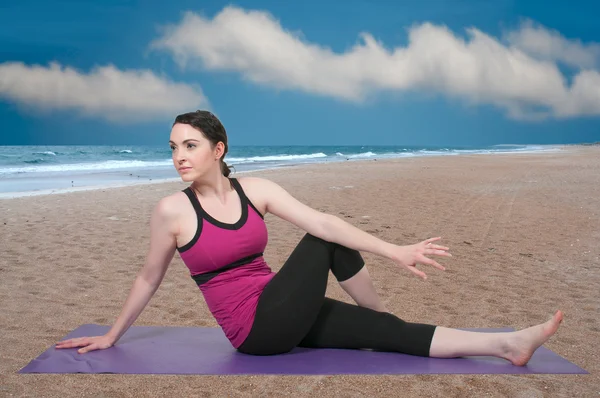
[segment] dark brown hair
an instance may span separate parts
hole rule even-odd
[[[197,110],[198,111],[181,114],[176,117],[173,125],[177,124],[177,123],[190,125],[201,132],[205,138],[209,140],[213,149],[219,141],[224,143],[224,153],[220,160],[221,162],[221,171],[226,178],[230,175],[231,171],[227,164],[225,163],[224,158],[228,151],[227,133],[224,127],[218,118],[209,111]]]

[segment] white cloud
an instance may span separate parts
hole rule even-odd
[[[0,64],[0,97],[26,106],[49,110],[76,110],[87,116],[98,117],[117,122],[129,122],[149,120],[171,117],[181,112],[207,105],[207,101],[200,89],[180,83],[174,83],[147,70],[120,70],[111,65],[95,68],[87,74],[53,63],[48,66],[28,66],[22,63],[10,63]]]
[[[582,68],[594,68],[600,66],[600,44],[596,43],[585,44],[578,40],[571,40],[564,37],[557,31],[548,29],[542,26],[537,25],[532,21],[525,21],[519,29],[508,33],[506,39],[513,47],[518,48],[535,57],[552,61],[558,61],[571,66]]]
[[[470,103],[489,103],[505,109],[510,117],[524,119],[544,118],[548,116],[569,117],[586,114],[600,115],[600,75],[594,70],[582,72],[574,78],[574,83],[570,86],[555,63],[550,60],[537,58],[515,46],[506,46],[502,41],[474,28],[466,29],[467,39],[463,39],[446,28],[428,23],[416,25],[409,29],[409,41],[407,47],[387,48],[368,33],[361,34],[361,41],[343,53],[337,53],[324,46],[306,41],[298,35],[285,29],[270,14],[260,11],[247,11],[234,7],[227,7],[212,19],[188,12],[180,23],[166,28],[164,34],[151,44],[153,48],[169,51],[182,67],[200,66],[206,69],[238,72],[248,81],[281,89],[300,90],[308,93],[339,98],[350,101],[363,101],[368,95],[384,91],[432,91],[463,99]]]

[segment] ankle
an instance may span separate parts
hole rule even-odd
[[[498,340],[497,338],[495,346],[496,348],[496,352],[495,356],[505,359],[507,359],[511,356],[513,352],[515,332],[509,332],[507,333],[499,333]]]

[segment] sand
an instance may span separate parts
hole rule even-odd
[[[454,258],[439,260],[448,270],[425,269],[430,279],[423,281],[384,258],[364,253],[374,284],[389,309],[406,320],[433,323],[450,327],[525,327],[547,320],[557,308],[563,310],[566,316],[560,331],[545,346],[591,373],[587,375],[421,375],[397,376],[226,376],[128,375],[19,375],[18,370],[72,330],[85,323],[111,324],[118,314],[148,249],[150,211],[160,198],[187,186],[179,182],[0,200],[0,396],[70,397],[75,396],[131,397],[146,396],[445,396],[508,396],[521,397],[556,396],[598,396],[600,392],[600,357],[597,347],[600,337],[600,147],[569,147],[559,153],[455,156],[352,162],[294,167],[253,173],[279,183],[299,199],[317,209],[333,214],[385,240],[408,245],[433,236],[443,236],[442,243],[450,247]],[[177,253],[158,291],[135,325],[217,326]],[[298,228],[267,214],[270,242],[264,257],[276,271],[304,233]],[[350,300],[331,277],[327,295],[346,301]]]

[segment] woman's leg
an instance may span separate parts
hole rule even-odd
[[[538,347],[547,341],[556,331],[562,319],[562,312],[557,312],[552,319],[542,324],[519,331],[506,333],[486,333],[465,331],[422,324],[408,323],[391,314],[379,312],[326,298],[320,313],[311,329],[299,345],[304,347],[325,348],[372,349],[405,353],[413,355],[446,358],[465,356],[494,356],[506,359],[517,365],[525,365]]]
[[[388,310],[380,298],[374,287],[366,266],[364,266],[357,274],[347,280],[339,282],[339,283],[342,288],[354,301],[359,306],[382,312],[389,312]]]
[[[557,329],[563,315],[559,311],[551,321],[524,330],[510,333],[477,333],[406,322],[391,314],[336,301],[324,297],[330,268],[340,283],[348,281],[365,266],[359,253],[350,249],[306,235],[279,272],[266,287],[260,298],[253,327],[247,339],[238,349],[242,352],[258,355],[267,355],[287,352],[297,345],[308,347],[371,349],[400,352],[414,355],[440,357],[453,357],[471,355],[493,355],[507,359],[516,364],[525,364],[536,349],[546,341]]]
[[[321,309],[325,296],[329,271],[331,270],[338,281],[343,282],[352,278],[363,268],[364,262],[359,252],[315,237],[307,233],[296,247],[281,269],[266,286],[260,297],[253,325],[248,337],[238,349],[242,352],[258,355],[267,355],[287,352],[294,348],[302,339],[310,329]]]
[[[400,352],[420,356],[428,356],[435,326],[424,324],[406,322],[392,314],[369,309],[331,299],[325,298],[322,308],[311,329],[298,345],[303,347],[322,348],[371,349],[383,351]]]
[[[551,319],[544,323],[515,332],[495,333],[481,333],[438,327],[435,332],[430,351],[430,356],[434,357],[447,358],[465,356],[494,356],[506,359],[517,365],[523,366],[529,361],[535,350],[547,341],[557,330],[562,321],[563,315],[561,311],[557,311]]]

